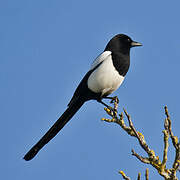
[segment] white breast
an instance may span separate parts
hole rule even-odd
[[[88,88],[92,91],[96,93],[102,93],[102,97],[104,95],[108,95],[117,90],[119,86],[120,86],[124,79],[124,77],[119,74],[113,65],[112,58],[111,54],[107,54],[109,55],[104,59],[98,68],[94,70],[90,76],[89,76],[87,84],[88,84]]]

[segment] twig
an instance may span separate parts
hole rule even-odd
[[[120,174],[122,175],[123,179],[128,180],[132,180],[127,176],[126,175],[123,171],[119,171]]]
[[[146,180],[149,180],[149,170],[150,169],[146,168],[145,176]]]
[[[139,159],[141,162],[148,164],[150,164],[149,158],[145,157],[143,157],[138,154],[132,149],[132,155]]]

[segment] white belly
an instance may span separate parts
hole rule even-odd
[[[101,65],[89,76],[87,84],[88,84],[88,88],[92,91],[96,93],[102,93],[102,97],[104,95],[108,95],[117,90],[119,86],[120,86],[124,79],[124,77],[120,75],[119,74],[115,68],[114,68],[112,60],[110,55],[107,59],[103,61]]]

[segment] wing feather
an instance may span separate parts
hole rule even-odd
[[[94,69],[95,67],[103,61],[110,55],[113,53],[110,51],[105,51],[97,57],[93,62],[91,66],[90,70]]]

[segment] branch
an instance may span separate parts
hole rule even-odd
[[[119,171],[120,174],[122,175],[123,179],[128,180],[132,180],[130,178],[126,176],[126,175],[123,171]]]
[[[115,97],[113,103],[114,103],[114,107],[106,108],[104,108],[106,112],[111,118],[112,119],[102,118],[102,120],[107,122],[112,123],[112,122],[117,124],[126,132],[131,136],[135,137],[138,141],[143,150],[147,153],[147,157],[143,157],[138,154],[133,150],[132,151],[132,155],[136,157],[138,159],[143,163],[152,165],[164,179],[169,180],[177,180],[176,173],[180,166],[180,144],[178,140],[177,136],[174,136],[172,130],[170,116],[168,112],[167,106],[165,106],[165,113],[166,117],[164,123],[164,128],[163,132],[164,136],[164,143],[163,156],[162,163],[160,160],[158,155],[157,157],[154,151],[155,150],[150,149],[144,138],[143,134],[137,131],[132,122],[131,117],[126,110],[127,109],[123,109],[129,124],[129,126],[125,124],[124,120],[124,116],[122,112],[119,116],[117,110],[119,100]],[[167,169],[166,166],[167,161],[168,157],[167,158],[169,144],[168,142],[170,136],[173,146],[174,146],[176,153],[174,161],[171,169]],[[149,172],[150,171],[146,170],[146,174],[145,176],[147,180],[149,179]],[[123,177],[124,178],[130,178],[125,175],[123,171],[120,171],[120,173]],[[140,173],[137,178],[140,179]]]
[[[145,176],[146,180],[149,180],[149,171],[147,167],[146,170]]]

